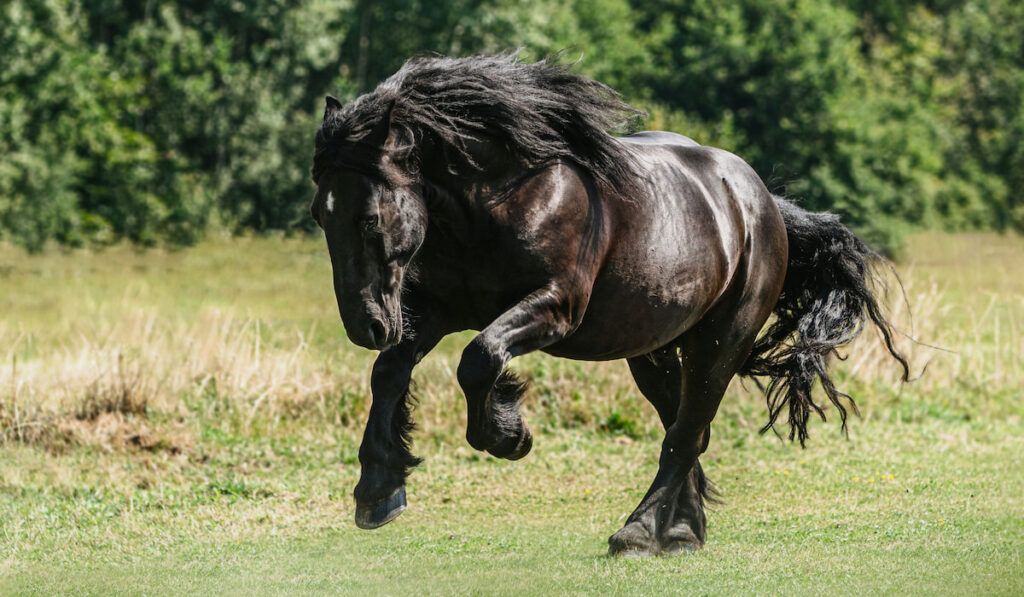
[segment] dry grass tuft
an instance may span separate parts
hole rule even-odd
[[[167,452],[171,454],[180,454],[186,452],[195,444],[195,440],[187,430],[180,424],[169,429],[165,427],[155,428],[144,419],[117,412],[105,412],[92,419],[65,418],[55,421],[43,444],[47,449],[54,450],[79,446],[93,446],[108,452],[126,449],[153,452]]]
[[[965,275],[973,267],[976,274],[981,265],[964,264],[965,271],[947,269],[940,273],[927,266],[910,266],[902,276],[906,296],[904,301],[896,292],[890,292],[890,319],[903,334],[896,339],[897,348],[910,357],[914,394],[935,395],[961,394],[971,395],[1018,391],[1024,384],[1024,338],[1019,319],[1024,313],[1024,294],[1004,281],[1000,284],[984,281],[972,287],[952,277],[950,273]],[[897,394],[901,393],[900,372],[885,350],[880,334],[872,329],[848,348],[849,359],[840,367],[848,377],[876,386],[887,387]],[[1004,276],[1016,267],[1016,256],[1002,255],[979,261],[992,270],[991,276]],[[975,407],[985,408],[988,404],[976,402]],[[992,280],[981,271],[982,280]]]
[[[312,413],[327,418],[330,398],[346,391],[342,380],[362,378],[362,371],[347,371],[344,356],[335,363],[318,363],[302,334],[296,334],[287,342],[266,340],[260,322],[240,319],[219,311],[210,311],[191,323],[165,321],[156,316],[136,314],[114,322],[98,338],[80,337],[69,347],[55,349],[23,364],[14,355],[0,374],[0,440],[53,445],[84,444],[149,449],[168,446],[179,450],[181,442],[157,438],[145,423],[152,411],[179,417],[188,413],[190,401],[232,417],[236,426],[249,427],[257,420],[291,419]]]
[[[369,403],[368,376],[374,354],[345,344],[326,282],[330,274],[320,246],[254,240],[245,251],[214,245],[178,255],[157,253],[10,258],[23,272],[7,281],[15,286],[6,299],[13,317],[0,321],[0,359],[0,442],[40,443],[57,447],[84,444],[131,449],[188,449],[189,439],[159,435],[165,420],[210,420],[233,434],[259,434],[285,421],[307,420],[320,429],[362,426]],[[900,269],[907,300],[900,298],[895,281],[890,284],[890,318],[906,335],[896,339],[918,379],[908,386],[899,381],[900,370],[871,330],[846,349],[847,360],[835,363],[838,385],[855,396],[867,417],[875,406],[922,399],[961,412],[1014,416],[1017,402],[1000,399],[1024,388],[1024,338],[1019,323],[1024,314],[1024,277],[1008,275],[1024,247],[1023,239],[942,235],[914,240]],[[624,363],[582,363],[529,354],[511,365],[533,383],[524,408],[532,424],[553,428],[582,428],[631,437],[661,433],[654,412],[639,395]],[[454,374],[465,336],[444,341],[415,372],[420,404],[415,416],[422,435],[444,438],[463,433],[466,411]],[[752,384],[735,384],[722,407],[739,426],[757,428],[763,423],[763,397]],[[37,278],[51,270],[77,289],[37,286]],[[213,302],[198,300],[188,303],[180,288],[192,283],[200,296],[229,297]],[[282,261],[273,275],[242,269],[273,259]],[[16,301],[33,294],[46,308]],[[284,264],[305,263],[311,274]],[[53,325],[41,324],[54,312]],[[114,267],[125,260],[134,267]]]

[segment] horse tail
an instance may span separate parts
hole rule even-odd
[[[846,403],[859,414],[852,397],[836,388],[828,372],[827,357],[837,353],[837,348],[853,340],[869,320],[881,331],[887,350],[903,367],[903,382],[909,379],[909,366],[906,358],[892,345],[893,327],[883,316],[876,291],[884,286],[878,267],[889,262],[858,239],[834,214],[810,213],[779,197],[774,197],[788,234],[789,262],[780,297],[774,309],[774,319],[756,342],[739,374],[769,378],[766,394],[770,420],[760,431],[773,430],[780,413],[788,404],[789,439],[797,438],[803,446],[808,436],[807,423],[812,412],[826,420],[822,406],[816,403],[811,392],[814,382],[819,379],[826,395],[839,412],[845,434],[847,415]]]

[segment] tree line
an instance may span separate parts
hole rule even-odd
[[[964,1],[940,0],[557,0],[144,0],[4,0],[0,5],[0,238],[36,250],[54,242],[74,246],[130,241],[142,244],[197,242],[210,229],[277,231],[312,229],[306,210],[312,191],[309,173],[313,137],[327,92],[349,101],[391,74],[409,56],[425,52],[464,55],[522,48],[525,60],[560,52],[584,74],[607,83],[650,114],[649,128],[672,130],[737,153],[753,165],[775,192],[786,194],[810,209],[835,211],[881,247],[894,247],[906,231],[924,227],[956,230],[1024,228],[1024,4],[1013,0]]]

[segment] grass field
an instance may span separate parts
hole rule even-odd
[[[892,294],[893,318],[928,347],[900,339],[921,378],[904,386],[872,337],[864,337],[838,366],[840,385],[858,397],[863,417],[851,421],[850,439],[842,438],[836,421],[814,424],[807,450],[758,432],[767,414],[753,385],[732,387],[716,420],[705,467],[725,499],[710,511],[707,548],[693,555],[637,561],[607,558],[605,542],[640,499],[654,475],[661,435],[653,411],[638,395],[623,363],[588,364],[529,354],[514,365],[533,384],[524,411],[536,434],[533,453],[515,464],[474,453],[463,440],[465,409],[453,375],[466,334],[447,339],[416,371],[420,400],[414,450],[427,460],[409,479],[409,510],[393,524],[373,532],[355,529],[350,493],[358,477],[357,448],[368,403],[368,371],[374,355],[346,343],[335,306],[326,251],[320,242],[303,239],[231,239],[177,252],[124,248],[27,256],[10,247],[0,249],[0,594],[656,594],[1023,594],[1024,585],[1024,240],[1018,237],[925,235],[912,238],[898,265],[914,315]]]

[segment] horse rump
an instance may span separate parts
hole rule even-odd
[[[893,328],[883,315],[878,300],[878,291],[885,286],[878,270],[879,266],[887,263],[883,257],[868,247],[841,223],[837,215],[825,213],[810,213],[779,197],[774,197],[788,232],[789,262],[781,294],[773,312],[774,318],[756,342],[740,373],[745,376],[765,377],[769,380],[765,389],[770,419],[760,432],[775,431],[775,423],[788,404],[789,439],[798,439],[803,447],[808,436],[807,425],[810,414],[815,413],[825,420],[824,409],[814,400],[812,389],[816,379],[820,381],[825,394],[838,411],[842,422],[842,431],[846,433],[847,405],[857,414],[857,408],[853,398],[836,388],[828,372],[828,356],[837,354],[837,348],[855,339],[869,320],[880,330],[888,352],[902,365],[904,382],[909,378],[908,361],[892,346]]]

